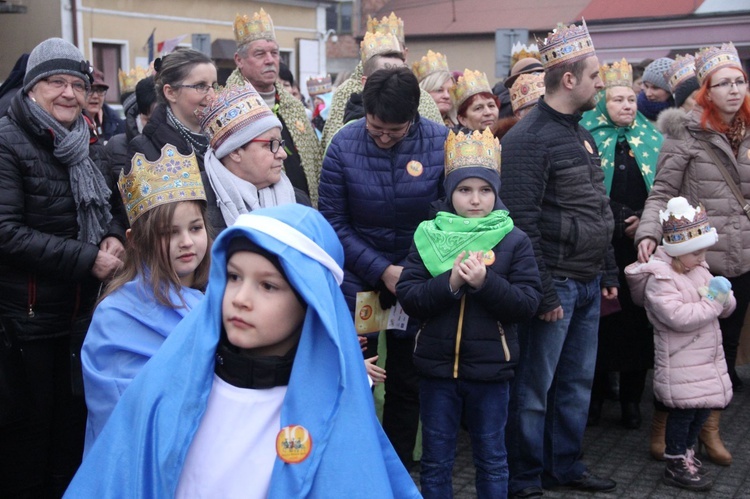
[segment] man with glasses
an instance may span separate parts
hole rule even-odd
[[[417,79],[409,69],[401,67],[375,71],[366,81],[362,95],[365,117],[347,124],[333,137],[326,151],[321,175],[319,208],[337,232],[345,251],[345,275],[342,288],[351,311],[355,309],[357,292],[379,290],[380,305],[386,310],[396,303],[395,290],[417,226],[429,216],[430,204],[443,196],[444,144],[448,130],[445,126],[423,118],[418,113],[420,90]],[[418,377],[412,362],[412,355],[417,324],[410,319],[406,330],[387,330],[386,335],[388,353],[386,362],[385,399],[383,418],[384,429],[404,465],[411,468],[419,415]],[[368,356],[376,355],[377,339],[373,337],[368,344]]]
[[[93,69],[94,80],[87,95],[86,104],[86,115],[93,121],[98,136],[105,144],[114,135],[125,132],[125,121],[119,117],[117,112],[105,103],[105,97],[109,87],[105,82],[103,73],[97,69]]]

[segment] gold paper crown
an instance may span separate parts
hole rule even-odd
[[[275,33],[272,18],[261,8],[259,12],[254,13],[252,17],[244,15],[237,14],[234,24],[234,32],[236,41],[238,46],[258,40],[262,39],[275,40]]]
[[[676,89],[680,84],[689,79],[696,76],[695,60],[693,56],[687,53],[685,56],[677,55],[674,61],[670,65],[669,69],[663,72],[663,74],[669,85],[672,92],[674,93]]]
[[[467,135],[461,132],[456,135],[451,129],[445,143],[445,176],[461,168],[472,167],[482,167],[500,172],[501,166],[501,147],[499,141],[487,127],[483,132],[476,130]]]
[[[421,81],[431,74],[442,71],[449,72],[449,69],[446,56],[438,52],[437,54],[429,49],[427,55],[422,57],[419,61],[413,63],[412,68],[413,71],[418,80]]]
[[[393,11],[389,16],[383,18],[379,21],[368,14],[367,27],[367,32],[375,34],[376,33],[386,34],[389,33],[393,34],[397,39],[402,47],[405,41],[403,20],[397,17]]]
[[[513,46],[511,52],[511,58],[510,65],[511,69],[519,60],[526,58],[534,58],[541,61],[541,56],[537,44],[532,44],[527,47],[525,44],[521,44],[520,42],[516,42]]]
[[[511,87],[510,92],[511,105],[514,112],[535,104],[545,92],[544,77],[544,73],[520,74]]]
[[[476,94],[484,92],[492,93],[486,74],[479,71],[473,71],[465,68],[463,75],[458,78],[456,85],[451,88],[451,93],[457,108],[470,97]]]
[[[617,61],[610,65],[603,64],[600,68],[600,76],[606,88],[619,87],[632,87],[633,83],[632,67],[624,57],[619,62]]]
[[[318,95],[328,93],[332,91],[332,80],[330,75],[323,77],[310,77],[306,82],[309,95],[312,97]]]
[[[150,69],[137,66],[126,73],[121,69],[118,70],[120,88],[120,92],[123,93],[134,92],[137,84],[141,80],[149,76],[150,74]]]
[[[402,53],[402,48],[397,38],[391,33],[373,33],[367,32],[361,44],[361,60],[364,63],[372,57],[376,55],[393,52]]]
[[[595,50],[584,19],[581,26],[572,25],[566,26],[561,23],[541,42],[540,57],[545,69],[548,70],[557,65],[572,62],[583,59],[595,54]]]
[[[701,84],[709,78],[712,73],[721,68],[726,67],[733,67],[742,70],[742,64],[733,43],[724,44],[720,47],[710,47],[702,48],[699,52],[695,54],[695,64],[697,76]]]
[[[170,144],[165,144],[161,151],[161,155],[155,162],[151,162],[141,153],[136,153],[132,158],[130,171],[126,174],[122,171],[119,178],[118,185],[128,218],[131,225],[141,216],[149,210],[158,206],[174,202],[187,201],[207,201],[197,161],[193,151],[188,157],[180,154],[176,147]]]

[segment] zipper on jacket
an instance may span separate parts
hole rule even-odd
[[[461,298],[460,306],[460,310],[457,329],[456,335],[455,352],[454,361],[453,378],[458,378],[459,357],[461,337],[462,337],[462,330],[465,308],[465,301],[466,295],[464,294]]]
[[[28,297],[27,295],[28,317],[31,318],[35,318],[35,313],[33,307],[36,301],[36,283],[34,275],[29,274],[28,281]]]
[[[672,357],[686,348],[697,341],[700,336],[700,334],[696,334],[698,335],[694,336],[690,343],[683,345],[682,347],[671,353],[669,355],[670,359]]]
[[[420,325],[420,327],[417,332],[415,337],[415,341],[413,353],[416,353],[419,337],[421,333],[426,326],[427,325],[427,321],[426,321]]]
[[[505,357],[505,361],[508,362],[511,360],[511,357],[504,330],[500,322],[497,322],[499,333],[500,333],[501,341]]]

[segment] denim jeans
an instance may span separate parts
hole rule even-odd
[[[510,492],[516,492],[532,486],[552,487],[579,479],[586,470],[580,458],[596,361],[601,294],[599,278],[587,282],[555,277],[554,283],[564,314],[561,320],[549,322],[534,318],[518,326],[521,354],[512,388],[506,441],[510,474]]]
[[[462,414],[464,414],[471,440],[473,459],[476,470],[475,483],[478,498],[502,499],[507,497],[508,476],[507,455],[505,447],[505,429],[510,391],[510,382],[481,382],[456,379],[423,379],[420,383],[420,393],[423,446],[420,480],[422,494],[426,498],[453,498],[452,483],[452,470],[455,458],[457,437]]]
[[[665,434],[665,444],[666,442],[665,454],[674,456],[685,455],[687,449],[693,447],[697,442],[698,435],[703,425],[710,415],[710,409],[684,409],[670,408],[667,420]]]

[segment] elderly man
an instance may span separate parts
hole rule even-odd
[[[282,123],[282,137],[285,142],[285,149],[288,156],[284,163],[286,173],[293,185],[309,196],[313,205],[317,205],[317,195],[322,159],[318,140],[301,102],[283,88],[282,83],[278,81],[280,59],[279,46],[276,41],[272,18],[262,9],[251,17],[238,15],[235,21],[234,30],[238,46],[235,55],[236,69],[227,80],[227,85],[241,85],[247,82],[251,83]]]

